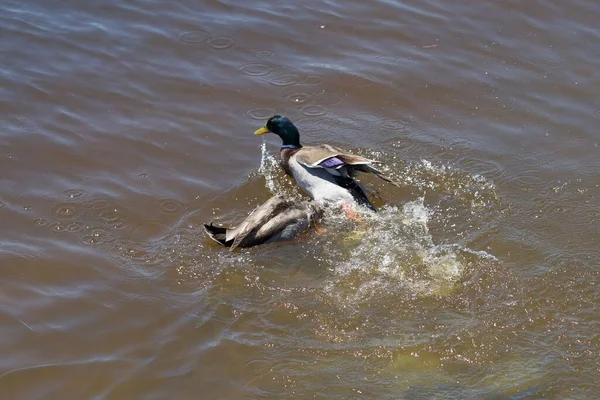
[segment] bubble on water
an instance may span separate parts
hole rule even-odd
[[[34,208],[30,205],[23,205],[22,208],[25,211],[30,211]]]

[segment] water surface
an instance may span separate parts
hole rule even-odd
[[[385,1],[231,2],[88,1],[4,1],[0,15],[0,220],[0,349],[0,392],[3,398],[145,398],[268,399],[593,398],[600,389],[599,261],[600,77],[597,58],[599,8],[594,1],[425,1],[415,4]],[[326,234],[306,233],[296,241],[228,253],[203,236],[202,222],[234,223],[275,193],[304,197],[277,165],[278,137],[251,134],[276,112],[289,116],[300,128],[305,144],[326,142],[386,162],[383,169],[403,184],[399,189],[367,176],[363,180],[381,211],[365,215],[361,226],[332,213],[323,223]]]

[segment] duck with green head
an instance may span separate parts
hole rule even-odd
[[[282,146],[280,152],[283,167],[287,174],[292,175],[299,186],[315,201],[325,203],[338,203],[344,206],[355,203],[376,211],[361,184],[354,179],[358,172],[371,173],[394,185],[399,186],[396,182],[372,166],[376,161],[365,158],[326,144],[314,146],[301,146],[299,130],[287,117],[279,115],[273,115],[263,127],[255,131],[255,135],[262,135],[268,133],[274,133],[282,139]]]

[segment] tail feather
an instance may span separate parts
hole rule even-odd
[[[233,244],[233,240],[226,241],[226,236],[227,228],[215,226],[211,223],[212,224],[204,224],[205,231],[210,238],[216,242],[224,246],[229,247]]]

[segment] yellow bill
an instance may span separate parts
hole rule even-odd
[[[259,129],[254,132],[255,135],[261,135],[271,132],[266,128],[268,127],[264,126],[263,127]]]

